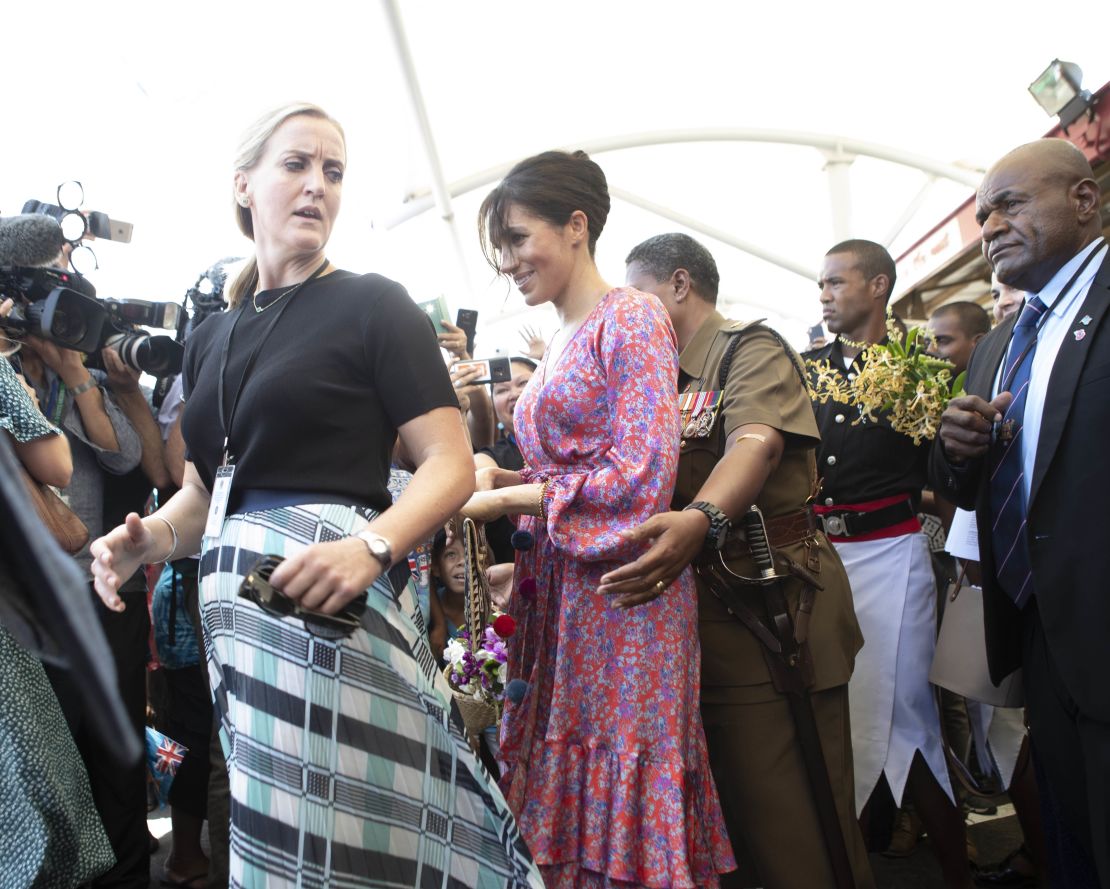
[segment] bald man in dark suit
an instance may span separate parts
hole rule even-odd
[[[1022,666],[1032,741],[1048,824],[1053,885],[1110,887],[1110,686],[1107,663],[1110,652],[1110,546],[1107,541],[1110,477],[1105,464],[1110,438],[1110,262],[1102,233],[1100,192],[1083,153],[1066,141],[1047,139],[1016,148],[989,169],[976,198],[984,253],[1000,281],[1029,293],[1022,310],[1006,319],[977,346],[969,366],[966,396],[953,400],[944,415],[930,470],[935,490],[963,507],[976,510],[982,559],[987,655],[994,682]]]

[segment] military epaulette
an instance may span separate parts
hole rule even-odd
[[[766,319],[761,318],[749,321],[738,321],[734,320],[728,321],[719,329],[726,334],[733,334],[740,333],[749,328],[762,324]]]
[[[796,356],[794,351],[780,334],[773,328],[763,323],[767,319],[762,318],[746,322],[731,322],[723,327],[721,331],[737,337],[731,341],[724,354],[719,369],[719,377],[718,386],[722,391],[725,387],[734,352],[741,341],[739,334],[756,327],[763,329],[774,337],[779,343],[790,360],[805,390],[808,385],[808,378],[804,368]]]

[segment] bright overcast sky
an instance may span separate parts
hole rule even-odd
[[[454,200],[456,243],[435,210],[390,229],[407,193],[426,193],[432,180],[381,4],[198,1],[191,3],[10,3],[4,14],[4,123],[0,215],[17,214],[27,198],[51,201],[57,183],[74,177],[85,183],[86,207],[135,224],[132,244],[96,243],[101,269],[91,277],[102,296],[179,300],[198,274],[220,257],[249,251],[230,213],[231,158],[240,132],[260,111],[292,99],[322,104],[346,126],[349,155],[343,210],[328,255],[342,267],[394,276],[419,300],[444,294],[451,308],[478,307],[484,332],[478,350],[517,346],[515,328],[531,319],[550,331],[555,322],[548,312],[523,313],[519,294],[492,278],[479,253],[473,216],[487,187]],[[703,128],[768,128],[833,134],[887,145],[948,163],[984,167],[1011,147],[1042,135],[1052,124],[1025,88],[1056,57],[1079,63],[1092,91],[1110,79],[1103,3],[982,2],[757,4],[704,0],[669,2],[400,0],[403,19],[447,182],[538,151],[638,132]],[[654,146],[596,154],[611,183],[816,270],[833,237],[823,155],[811,148],[727,143]],[[698,234],[714,253],[722,270],[722,300],[734,317],[768,317],[796,342],[819,316],[813,282]],[[860,157],[852,167],[852,235],[884,241],[926,179],[918,171]],[[613,284],[623,281],[623,257],[642,238],[680,226],[616,200],[598,250],[599,266]],[[898,252],[970,193],[967,187],[941,182],[892,249]]]

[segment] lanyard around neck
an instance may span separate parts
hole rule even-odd
[[[293,292],[277,311],[269,324],[262,333],[261,337],[248,357],[230,405],[230,412],[225,414],[224,395],[227,362],[235,330],[244,313],[246,302],[242,304],[228,334],[220,361],[217,397],[217,408],[224,435],[223,450],[223,466],[234,461],[228,450],[233,423],[239,400],[248,377],[251,372],[264,344],[297,294]],[[321,274],[328,264],[326,257],[324,262],[303,282],[297,287],[300,291]]]
[[[51,383],[46,413],[51,419],[53,425],[60,427],[65,405],[67,388],[60,378],[55,378]]]
[[[1009,391],[1019,368],[1037,343],[1042,328],[1052,313],[1072,289],[1086,269],[1102,248],[1102,244],[1097,242],[1075,272],[1063,287],[1051,304],[1047,307],[1035,324],[1035,333],[1022,350],[1017,360],[1010,363],[1011,370],[998,391],[1003,392]],[[1011,342],[1017,326],[1016,320],[1010,335]],[[1020,311],[1024,311],[1024,305]],[[1020,312],[1017,319],[1020,320]]]

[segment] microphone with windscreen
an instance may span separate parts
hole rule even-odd
[[[0,217],[0,267],[17,266],[39,267],[50,265],[58,256],[66,242],[60,224],[51,217],[39,214],[24,214],[6,218]]]

